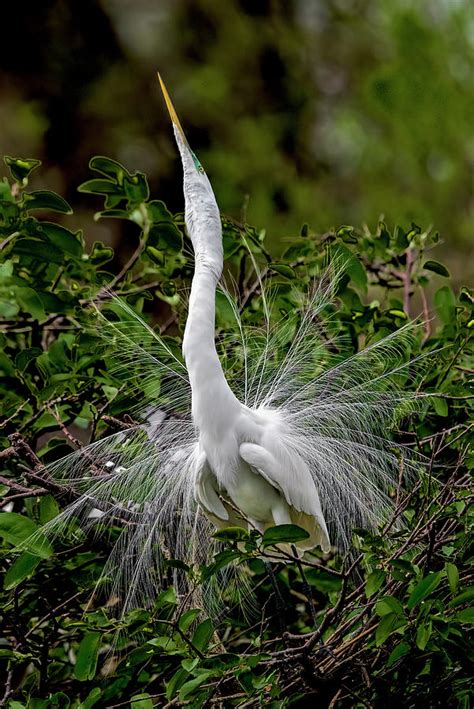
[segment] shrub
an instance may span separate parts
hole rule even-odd
[[[352,558],[318,552],[275,568],[276,593],[257,551],[284,532],[280,527],[264,535],[220,533],[226,547],[200,574],[210,576],[231,557],[248,561],[257,606],[250,621],[237,604],[212,621],[196,609],[183,611],[172,587],[159,594],[152,609],[137,608],[118,620],[107,611],[115,599],[92,595],[117,529],[101,539],[58,540],[53,547],[44,540],[18,555],[13,550],[59,511],[75,493],[50,476],[45,466],[86,441],[127,425],[134,400],[149,396],[144,382],[122,397],[123,383],[110,366],[113,355],[90,328],[92,299],[107,298],[106,283],[169,338],[170,345],[178,349],[186,313],[181,291],[189,284],[193,266],[181,214],[172,215],[163,202],[151,199],[146,178],[105,157],[94,157],[89,164],[97,175],[78,189],[104,196],[104,210],[97,216],[131,221],[136,230],[135,251],[122,268],[109,272],[114,250],[98,241],[87,248],[82,233],[35,214],[71,214],[71,208],[59,195],[45,190],[27,192],[29,175],[39,161],[5,158],[12,177],[0,183],[0,270],[2,453],[0,536],[3,547],[3,633],[0,662],[5,674],[4,702],[11,708],[131,706],[142,709],[155,705],[218,706],[295,706],[313,697],[321,706],[387,706],[400,700],[404,706],[469,706],[467,627],[473,623],[469,562],[469,472],[474,461],[467,448],[473,397],[468,387],[472,370],[473,295],[466,287],[456,295],[446,283],[434,292],[436,321],[427,319],[405,354],[407,359],[436,349],[424,379],[404,383],[433,395],[424,412],[404,423],[398,439],[428,457],[429,464],[405,492],[401,468],[399,489],[393,491],[395,514],[406,522],[401,531],[388,524],[377,533],[355,530]],[[338,287],[334,327],[346,335],[349,355],[363,343],[398,328],[421,308],[426,317],[431,286],[450,276],[444,265],[430,258],[438,237],[416,225],[391,231],[381,221],[374,233],[345,226],[319,237],[305,224],[280,258],[273,257],[263,231],[223,218],[224,248],[228,271],[235,278],[238,304],[248,321],[259,322],[263,317],[258,279],[253,279],[249,249],[272,288],[275,308],[287,313],[304,293],[329,252],[343,257],[346,272]],[[217,329],[224,334],[235,327],[224,300],[217,299]]]

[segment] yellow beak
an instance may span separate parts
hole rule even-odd
[[[188,145],[188,143],[176,112],[164,83],[158,71],[157,74],[164,97],[167,108],[172,121],[178,130],[182,138],[186,145]]]

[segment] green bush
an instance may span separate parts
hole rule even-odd
[[[329,253],[344,255],[345,275],[339,286],[333,323],[347,336],[347,356],[365,342],[398,328],[421,309],[428,317],[427,286],[439,284],[434,296],[436,320],[427,319],[406,354],[407,359],[436,350],[422,379],[404,384],[432,394],[425,411],[404,422],[398,438],[430,461],[406,492],[401,468],[399,489],[393,491],[395,514],[406,522],[402,530],[388,524],[377,534],[355,529],[351,560],[316,551],[303,560],[275,568],[277,594],[258,555],[279,536],[292,540],[299,529],[276,528],[265,535],[220,533],[226,547],[199,575],[210,577],[230,558],[248,562],[257,608],[249,619],[237,604],[212,621],[197,609],[183,610],[172,587],[159,594],[152,609],[134,609],[118,620],[109,611],[115,599],[92,593],[118,529],[99,540],[93,537],[49,543],[36,533],[36,544],[18,554],[13,551],[56,514],[76,494],[49,475],[46,465],[86,442],[127,425],[134,401],[150,395],[139,383],[123,397],[123,383],[109,366],[114,356],[91,328],[92,300],[108,298],[108,284],[178,348],[186,315],[182,293],[194,270],[181,214],[172,215],[162,201],[151,200],[146,177],[102,156],[89,163],[96,176],[79,187],[80,191],[105,196],[101,218],[127,219],[135,231],[133,251],[126,265],[115,264],[113,249],[98,242],[86,248],[82,233],[34,215],[73,211],[61,196],[49,191],[28,191],[28,177],[38,161],[5,158],[12,177],[0,183],[0,284],[2,453],[0,536],[3,548],[2,637],[0,664],[5,677],[4,702],[10,708],[150,706],[295,706],[313,698],[320,706],[387,706],[398,701],[404,706],[469,706],[469,649],[466,632],[474,617],[469,562],[469,474],[474,460],[466,445],[472,426],[472,360],[473,296],[467,287],[454,295],[445,266],[430,257],[438,237],[413,224],[407,229],[379,224],[376,233],[345,226],[319,237],[305,224],[278,261],[272,258],[263,231],[223,218],[224,247],[228,271],[235,279],[239,306],[248,322],[261,322],[263,315],[258,281],[252,275],[249,248],[275,294],[275,308],[289,313]],[[233,330],[224,302],[217,301],[217,331]]]

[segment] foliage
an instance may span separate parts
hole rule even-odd
[[[232,602],[223,617],[209,619],[198,609],[187,609],[171,587],[158,595],[153,608],[139,608],[118,619],[111,612],[117,600],[94,588],[117,529],[100,539],[74,534],[50,546],[38,533],[34,545],[16,555],[13,550],[55,515],[75,493],[50,477],[45,466],[70,450],[109,431],[127,427],[134,401],[149,395],[139,381],[130,393],[112,372],[113,351],[104,348],[93,328],[91,302],[109,298],[105,283],[119,293],[178,349],[186,312],[183,293],[192,275],[192,257],[181,214],[172,215],[163,202],[151,198],[145,174],[130,172],[114,160],[98,156],[89,163],[96,175],[78,189],[104,197],[104,209],[96,217],[128,220],[135,230],[135,250],[116,275],[107,270],[114,252],[98,241],[86,248],[82,233],[35,215],[72,212],[68,204],[53,191],[27,191],[29,175],[38,162],[7,157],[12,179],[0,182],[0,270],[2,449],[0,537],[3,548],[3,634],[0,659],[5,678],[4,702],[11,708],[130,706],[142,709],[157,706],[295,706],[311,697],[322,706],[383,706],[399,700],[406,706],[469,706],[467,631],[473,620],[469,547],[470,513],[469,473],[474,461],[465,444],[472,427],[472,398],[468,386],[472,371],[473,294],[465,287],[457,295],[450,289],[446,267],[430,257],[438,236],[415,225],[390,232],[382,221],[375,232],[345,226],[319,237],[305,224],[278,261],[269,252],[263,231],[223,218],[224,244],[228,273],[234,278],[242,316],[256,323],[263,317],[259,283],[252,268],[249,247],[273,293],[276,312],[295,313],[323,261],[336,255],[346,264],[331,322],[348,336],[345,357],[365,343],[399,327],[421,308],[428,317],[426,288],[430,282],[441,283],[434,296],[436,322],[427,318],[406,358],[436,350],[422,382],[407,383],[433,395],[427,408],[398,432],[399,440],[427,456],[427,465],[407,487],[402,466],[399,489],[394,490],[394,516],[378,534],[355,530],[353,554],[348,559],[316,551],[300,560],[292,556],[269,577],[261,558],[278,541],[294,542],[303,531],[290,525],[269,530],[262,537],[236,528],[218,533],[225,546],[208,567],[186,570],[197,584],[231,561],[247,562],[256,605],[250,618]],[[233,324],[224,301],[217,300],[218,334],[232,331]],[[401,531],[393,524],[397,517],[406,523]],[[170,570],[181,561],[169,560]]]

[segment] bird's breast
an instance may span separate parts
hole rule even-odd
[[[265,480],[258,472],[254,471],[241,459],[237,472],[232,481],[230,481],[227,487],[226,492],[229,497],[237,508],[243,513],[245,517],[258,523],[262,523],[267,524],[272,521],[272,507],[279,502],[280,497],[280,493]]]

